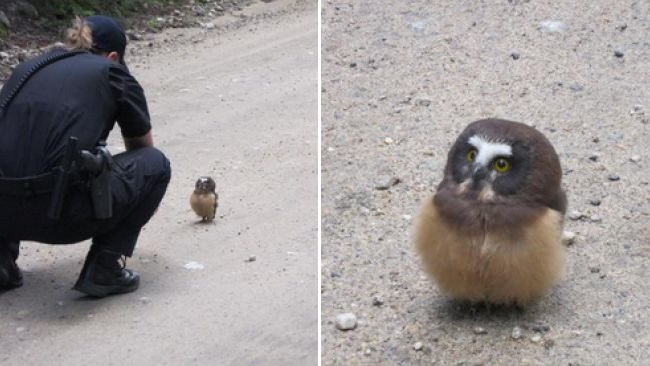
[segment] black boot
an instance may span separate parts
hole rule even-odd
[[[19,241],[11,241],[0,237],[0,290],[6,290],[22,286],[23,282],[23,276],[16,262],[19,252]]]
[[[104,249],[96,249],[91,247],[78,280],[74,287],[75,290],[82,292],[94,297],[104,297],[109,295],[125,293],[135,291],[139,285],[139,274],[126,268],[118,262],[122,257],[120,253],[114,252]]]

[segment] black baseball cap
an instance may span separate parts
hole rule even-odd
[[[84,18],[92,30],[93,48],[100,51],[111,52],[117,52],[120,56],[120,63],[126,65],[124,61],[124,56],[127,43],[127,37],[121,25],[114,19],[110,17],[101,15],[95,15]]]

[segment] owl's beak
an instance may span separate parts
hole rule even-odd
[[[472,175],[472,188],[473,190],[477,190],[482,187],[485,182],[485,180],[488,176],[488,172],[489,173],[487,168],[483,166],[475,166]]]

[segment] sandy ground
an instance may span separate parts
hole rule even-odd
[[[168,154],[173,166],[173,179],[159,211],[145,229],[129,266],[142,274],[141,288],[135,293],[93,301],[72,290],[89,243],[56,247],[24,242],[19,264],[25,271],[25,286],[0,295],[0,365],[112,365],[315,365],[318,358],[318,307],[317,120],[317,7],[314,1],[283,1],[253,6],[230,19],[221,18],[212,32],[199,29],[172,30],[157,36],[172,40],[169,48],[133,54],[129,66],[147,91],[157,145]],[[214,176],[220,196],[220,207],[215,224],[198,224],[189,206],[189,196],[199,175]],[[111,142],[112,150],[119,152],[119,141]]]
[[[322,88],[322,359],[324,365],[380,364],[385,365],[594,365],[598,364],[643,365],[650,363],[649,305],[650,207],[650,87],[650,3],[641,1],[557,1],[541,0],[376,2],[368,1],[323,1]],[[466,309],[443,297],[426,277],[412,248],[412,225],[420,203],[432,195],[441,178],[447,151],[461,130],[470,122],[484,117],[499,117],[533,124],[551,140],[561,158],[570,211],[578,211],[583,217],[566,221],[566,229],[579,234],[569,250],[566,278],[544,299],[526,309]],[[340,331],[333,326],[336,315],[352,311],[358,319],[356,330]],[[562,22],[557,32],[549,32],[539,25],[545,21]],[[395,176],[403,182],[387,190],[376,190]],[[521,329],[521,337],[512,337],[515,327]]]

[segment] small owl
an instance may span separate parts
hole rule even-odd
[[[216,214],[216,210],[218,206],[218,195],[216,192],[216,185],[214,181],[211,177],[200,177],[195,184],[195,188],[190,198],[190,204],[195,213],[202,218],[202,221],[207,221],[214,220]]]
[[[561,184],[562,172],[558,156],[547,138],[534,128],[521,123],[497,119],[486,119],[471,123],[460,135],[449,152],[443,179],[432,199],[427,200],[422,207],[416,224],[415,245],[426,270],[444,293],[455,299],[473,302],[524,306],[543,296],[563,275],[565,264],[565,250],[562,243],[563,221],[567,203]]]

